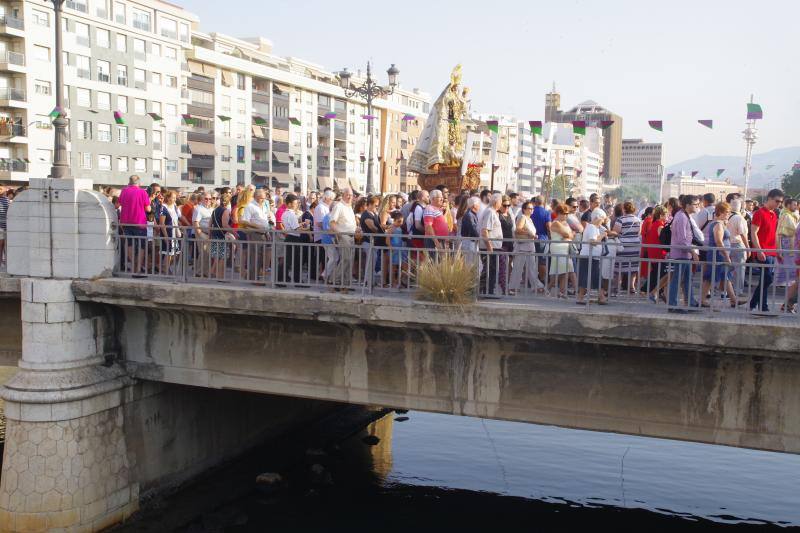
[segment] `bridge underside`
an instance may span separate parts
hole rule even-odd
[[[419,326],[398,328],[360,323],[345,324],[285,317],[122,306],[117,308],[122,354],[132,374],[141,379],[221,389],[233,389],[297,397],[455,414],[745,447],[800,454],[800,362],[792,359],[706,353],[515,338],[481,331],[471,333]]]

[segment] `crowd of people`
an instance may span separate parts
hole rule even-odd
[[[589,293],[597,293],[597,304],[606,305],[610,295],[628,294],[667,303],[672,313],[712,306],[716,291],[730,307],[747,306],[756,313],[770,312],[770,289],[781,288],[783,311],[796,311],[800,259],[800,215],[797,202],[777,189],[770,191],[762,205],[733,193],[721,200],[710,194],[672,198],[659,205],[645,205],[594,194],[585,199],[550,200],[488,190],[453,193],[446,187],[383,195],[359,195],[348,188],[301,193],[246,186],[198,189],[183,195],[154,183],[144,188],[133,175],[127,188],[102,190],[118,212],[122,238],[121,257],[125,269],[136,277],[151,274],[172,275],[185,266],[182,260],[185,255],[195,277],[224,280],[234,271],[243,278],[259,284],[275,269],[275,282],[297,286],[324,283],[342,292],[368,280],[376,287],[408,287],[418,262],[456,251],[477,266],[482,297],[531,293],[563,298],[574,295],[577,304],[586,304]],[[0,193],[0,230],[5,231],[5,215],[9,199]]]

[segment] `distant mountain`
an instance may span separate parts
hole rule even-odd
[[[800,147],[788,147],[753,155],[752,164],[751,187],[763,187],[777,184],[774,180],[779,180],[792,166],[800,157]],[[667,168],[667,173],[690,173],[694,171],[699,171],[698,177],[709,178],[714,178],[718,169],[727,169],[722,177],[730,177],[732,182],[737,183],[742,181],[744,162],[744,157],[732,156],[714,156],[706,155],[672,165]],[[767,169],[769,165],[775,165],[771,168]]]

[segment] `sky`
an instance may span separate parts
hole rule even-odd
[[[796,134],[800,108],[800,58],[796,26],[800,16],[800,0],[723,1],[713,0],[602,0],[496,0],[492,1],[402,0],[391,2],[339,2],[315,0],[172,0],[200,17],[200,30],[240,37],[264,36],[273,42],[275,55],[299,57],[333,70],[362,68],[370,59],[385,83],[385,69],[396,63],[403,88],[419,88],[436,97],[448,81],[452,66],[462,63],[464,84],[471,88],[472,112],[513,115],[520,121],[544,120],[544,97],[555,81],[564,110],[590,98],[623,117],[623,137],[664,143],[666,165],[701,155],[743,155],[745,148],[741,133],[751,92],[764,111],[755,153],[800,144]],[[648,128],[647,120],[664,120],[663,134]],[[713,131],[698,124],[698,119],[714,119]]]

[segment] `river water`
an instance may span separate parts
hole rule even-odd
[[[607,526],[684,531],[779,529],[800,524],[800,456],[707,445],[471,418],[413,412],[389,415],[320,455],[316,451],[279,471],[287,482],[282,491],[266,493],[255,488],[255,468],[246,477],[247,490],[232,498],[224,481],[209,481],[219,491],[214,504],[187,514],[186,503],[210,489],[189,487],[183,491],[183,503],[162,502],[156,517],[126,527],[130,531],[164,531],[172,513],[183,513],[185,525],[170,529],[195,533],[211,531],[357,531],[528,531],[536,527],[588,527]],[[315,475],[311,463],[320,463],[325,469],[321,475]],[[368,434],[378,437],[378,443],[363,440]]]

